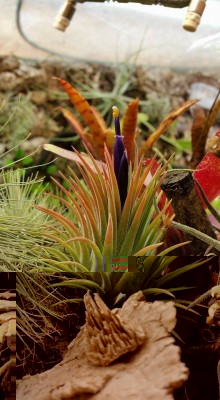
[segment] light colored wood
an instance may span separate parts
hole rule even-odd
[[[87,311],[86,323],[77,336],[70,344],[63,361],[50,370],[34,376],[27,376],[18,382],[16,396],[17,400],[62,400],[66,399],[99,400],[173,400],[173,391],[182,385],[189,375],[186,367],[180,360],[180,352],[178,347],[174,345],[174,340],[170,334],[176,323],[176,311],[173,303],[157,301],[150,303],[146,302],[141,291],[133,295],[126,301],[121,309],[108,310],[97,294],[93,300],[87,294],[85,300]],[[123,353],[123,356],[108,365],[100,366],[100,357],[91,357],[91,351],[104,355],[108,348],[108,332],[113,319],[117,326],[114,330],[114,343],[109,339],[109,344],[119,348],[118,357]],[[121,345],[122,332],[128,325],[134,342],[136,341],[135,335],[139,332],[143,344],[137,342],[136,351],[126,353],[131,349]],[[91,346],[98,337],[99,346]],[[102,348],[99,342],[100,337],[102,337]],[[109,362],[113,361],[110,356]]]

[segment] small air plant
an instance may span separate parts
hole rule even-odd
[[[119,117],[119,110],[113,106],[113,115],[115,127],[115,140],[112,157],[106,146],[104,146],[104,162],[96,160],[86,146],[87,154],[82,154],[76,151],[70,152],[47,144],[44,148],[75,161],[84,181],[79,179],[75,172],[69,168],[70,178],[61,175],[68,188],[62,186],[56,179],[52,178],[54,182],[63,192],[63,197],[52,195],[62,203],[68,211],[68,216],[38,205],[36,208],[55,218],[60,225],[53,227],[47,226],[46,238],[54,242],[54,246],[45,248],[50,257],[44,259],[45,267],[39,269],[49,273],[64,273],[63,281],[54,285],[59,286],[70,286],[77,289],[97,291],[103,296],[107,297],[108,304],[115,304],[121,299],[141,289],[147,295],[160,293],[172,296],[172,290],[167,290],[164,286],[175,277],[207,262],[208,258],[199,260],[163,276],[163,272],[177,257],[166,256],[169,252],[185,244],[179,243],[162,251],[159,251],[164,236],[173,219],[173,215],[167,212],[170,206],[169,202],[165,201],[159,212],[155,213],[155,202],[159,204],[162,194],[160,188],[168,163],[162,166],[158,165],[153,177],[150,172],[154,164],[154,157],[147,167],[142,158],[138,161],[137,148],[134,152],[133,163],[128,161],[127,151],[121,131]],[[110,271],[110,264],[106,263],[104,272],[102,268],[103,256],[108,261],[112,255],[117,257],[138,256],[148,256],[144,264],[144,269],[134,274],[130,273],[116,273]],[[73,301],[83,300],[74,298]]]
[[[160,187],[167,164],[160,166],[152,179],[150,172],[151,165],[143,169],[143,159],[138,161],[137,151],[133,164],[128,165],[128,160],[124,145],[123,138],[120,133],[119,112],[115,107],[113,113],[116,131],[113,158],[105,145],[104,152],[105,162],[96,161],[88,149],[86,156],[75,151],[73,153],[69,152],[68,157],[75,161],[82,175],[84,182],[79,179],[73,170],[69,169],[70,179],[61,174],[69,189],[64,188],[56,179],[52,178],[66,197],[55,196],[74,216],[75,223],[60,213],[41,207],[37,208],[56,218],[62,224],[62,229],[53,229],[46,236],[63,246],[65,252],[62,259],[46,260],[50,264],[57,265],[58,270],[61,263],[68,267],[74,266],[79,270],[87,270],[94,272],[102,267],[102,257],[134,255],[132,256],[152,255],[160,245],[167,227],[172,222],[172,216],[166,217],[166,210],[169,206],[168,201],[157,216],[154,207],[155,196]],[[44,145],[47,150],[55,150],[53,145]],[[59,153],[65,156],[67,151],[60,149]]]
[[[69,178],[61,173],[65,186],[52,177],[53,182],[57,185],[63,194],[58,196],[52,195],[67,209],[66,213],[39,206],[37,208],[57,220],[57,226],[46,226],[44,237],[53,242],[53,246],[44,246],[48,256],[44,258],[44,266],[39,269],[47,273],[58,273],[63,281],[55,285],[63,285],[84,290],[98,291],[102,296],[107,296],[111,304],[115,303],[122,294],[127,296],[138,290],[142,290],[149,294],[156,294],[160,293],[171,295],[172,290],[167,290],[167,284],[175,277],[208,261],[207,257],[181,267],[177,270],[167,273],[168,267],[177,257],[168,254],[187,243],[179,243],[161,250],[165,235],[172,223],[174,216],[170,203],[160,189],[170,160],[163,165],[155,164],[155,156],[147,164],[138,152],[135,142],[137,119],[138,99],[131,102],[126,110],[121,130],[118,107],[113,107],[113,114],[115,129],[115,134],[106,126],[105,122],[96,110],[70,85],[66,81],[59,80],[69,95],[71,100],[88,127],[86,131],[72,113],[66,110],[62,110],[81,138],[86,149],[86,153],[80,153],[74,148],[72,152],[47,143],[44,148],[75,163],[81,174],[82,179],[69,167]],[[143,271],[137,273],[115,273],[110,270],[110,256],[118,257],[139,256],[147,256]],[[177,118],[179,113],[175,112],[161,129],[160,133],[170,121]],[[182,107],[180,113],[183,113],[192,103],[192,101]],[[153,136],[148,148],[150,149],[157,138]],[[103,269],[103,258],[105,258],[105,273]],[[79,300],[74,297],[73,301]]]
[[[93,156],[97,164],[102,165],[98,160],[105,161],[105,146],[108,150],[111,156],[114,151],[114,134],[112,130],[108,128],[104,120],[97,110],[93,107],[67,82],[61,79],[57,79],[63,88],[64,88],[75,108],[79,113],[87,128],[85,129],[79,120],[69,110],[61,109],[64,115],[73,127]],[[123,120],[122,129],[122,136],[116,134],[115,142],[123,142],[126,152],[126,157],[124,154],[124,162],[127,155],[128,164],[134,167],[135,151],[137,160],[137,153],[135,141],[137,134],[138,99],[135,99],[128,104]],[[195,184],[198,188],[199,182],[201,182],[201,188],[200,193],[204,189],[209,198],[210,191],[212,191],[212,199],[218,194],[219,186],[218,182],[219,178],[218,157],[207,154],[208,160],[207,168],[204,168],[204,162],[200,163],[194,172]],[[170,125],[175,120],[198,101],[196,100],[189,100],[176,110],[170,113],[161,123],[155,132],[153,132],[147,140],[142,142],[138,152],[139,160],[142,155],[151,155],[152,147],[162,134]],[[201,237],[201,232],[184,225],[176,227],[167,227],[164,248],[186,241],[184,235],[180,230],[190,230],[189,234],[202,240],[210,246],[214,246],[218,248],[219,244],[210,237]],[[45,145],[45,149],[73,161],[77,162],[79,158],[77,154],[60,148],[53,145]],[[151,173],[153,176],[160,166],[152,157],[148,160],[151,164],[149,177]],[[185,255],[192,254],[189,250],[189,246],[181,246],[177,253],[173,254]],[[166,202],[166,195],[160,194],[161,198],[158,203],[160,209],[163,208]],[[166,217],[173,218],[174,212],[171,206],[167,206]],[[85,160],[91,164],[88,155],[82,155]],[[117,121],[116,133],[121,128]],[[123,178],[120,178],[121,182],[119,188],[121,191]],[[159,196],[159,188],[155,195]],[[208,184],[208,194],[205,189]],[[173,225],[178,224],[174,220]],[[206,179],[208,173],[210,178]],[[118,181],[117,171],[116,176]]]

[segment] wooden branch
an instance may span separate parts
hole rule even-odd
[[[193,228],[215,239],[216,239],[216,236],[212,226],[208,219],[205,211],[195,188],[193,178],[191,172],[181,172],[177,174],[168,174],[161,186],[162,189],[165,193],[169,200],[172,199],[172,204],[175,214],[176,221]],[[203,255],[207,249],[207,244],[191,235],[185,234],[186,238],[191,241],[190,246],[192,254],[190,255]],[[212,251],[217,255],[217,251]]]

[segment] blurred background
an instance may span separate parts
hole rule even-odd
[[[1,26],[0,43],[0,54],[6,54],[13,53],[20,57],[39,59],[46,58],[46,52],[40,51],[42,47],[58,56],[75,60],[80,60],[102,62],[123,62],[138,52],[137,62],[146,65],[177,68],[205,67],[210,68],[218,67],[220,59],[220,28],[219,24],[220,6],[220,0],[209,0],[203,15],[202,20],[197,32],[191,33],[183,30],[182,25],[187,8],[170,8],[157,5],[147,5],[131,3],[110,2],[96,3],[88,2],[76,5],[76,11],[70,24],[64,33],[53,28],[53,22],[59,9],[63,4],[64,0],[1,0],[0,21]],[[32,47],[26,43],[17,30],[19,23],[21,30],[27,39],[37,47]]]
[[[0,105],[0,168],[10,166],[12,162],[24,159],[16,165],[27,168],[26,177],[33,173],[32,167],[52,161],[55,157],[42,149],[43,144],[49,142],[68,149],[72,146],[82,149],[81,141],[71,125],[67,122],[59,108],[61,106],[75,112],[66,94],[52,77],[56,76],[65,79],[77,89],[103,116],[108,126],[112,125],[112,106],[117,105],[122,115],[128,103],[135,98],[139,98],[138,124],[141,133],[140,138],[146,139],[158,126],[166,116],[190,98],[198,98],[204,112],[208,113],[218,93],[220,85],[220,25],[219,21],[220,9],[220,0],[208,0],[201,21],[196,32],[190,32],[183,29],[182,25],[188,9],[187,0],[162,0],[163,5],[174,3],[176,8],[135,3],[105,2],[94,2],[76,3],[75,12],[65,32],[55,29],[53,25],[58,12],[65,2],[61,0],[0,0]],[[191,157],[191,132],[193,107],[167,129],[166,135],[162,135],[157,145],[165,158],[174,152],[178,166],[185,166]],[[58,169],[65,169],[65,161],[60,160],[40,169],[43,176],[58,175]],[[212,136],[220,127],[218,114],[208,135]],[[185,7],[178,8],[185,1]]]

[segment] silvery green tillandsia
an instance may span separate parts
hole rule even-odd
[[[11,169],[16,165],[17,161],[12,161],[9,165],[0,167],[0,272],[16,273],[16,288],[19,301],[17,304],[17,329],[18,337],[22,338],[24,334],[36,340],[41,340],[43,335],[48,333],[48,329],[55,329],[49,319],[48,315],[58,318],[61,316],[50,304],[58,301],[63,297],[54,295],[53,290],[47,288],[48,280],[41,274],[30,274],[30,268],[44,266],[42,259],[45,256],[44,245],[49,245],[49,241],[42,236],[45,229],[44,224],[49,222],[50,216],[41,213],[33,208],[34,204],[48,205],[46,193],[42,185],[43,182],[41,178],[31,177],[26,182],[24,177],[25,169]],[[7,153],[0,156],[1,161]],[[12,149],[16,149],[21,143]],[[49,205],[54,208],[54,204]],[[51,224],[54,222],[51,218]]]

